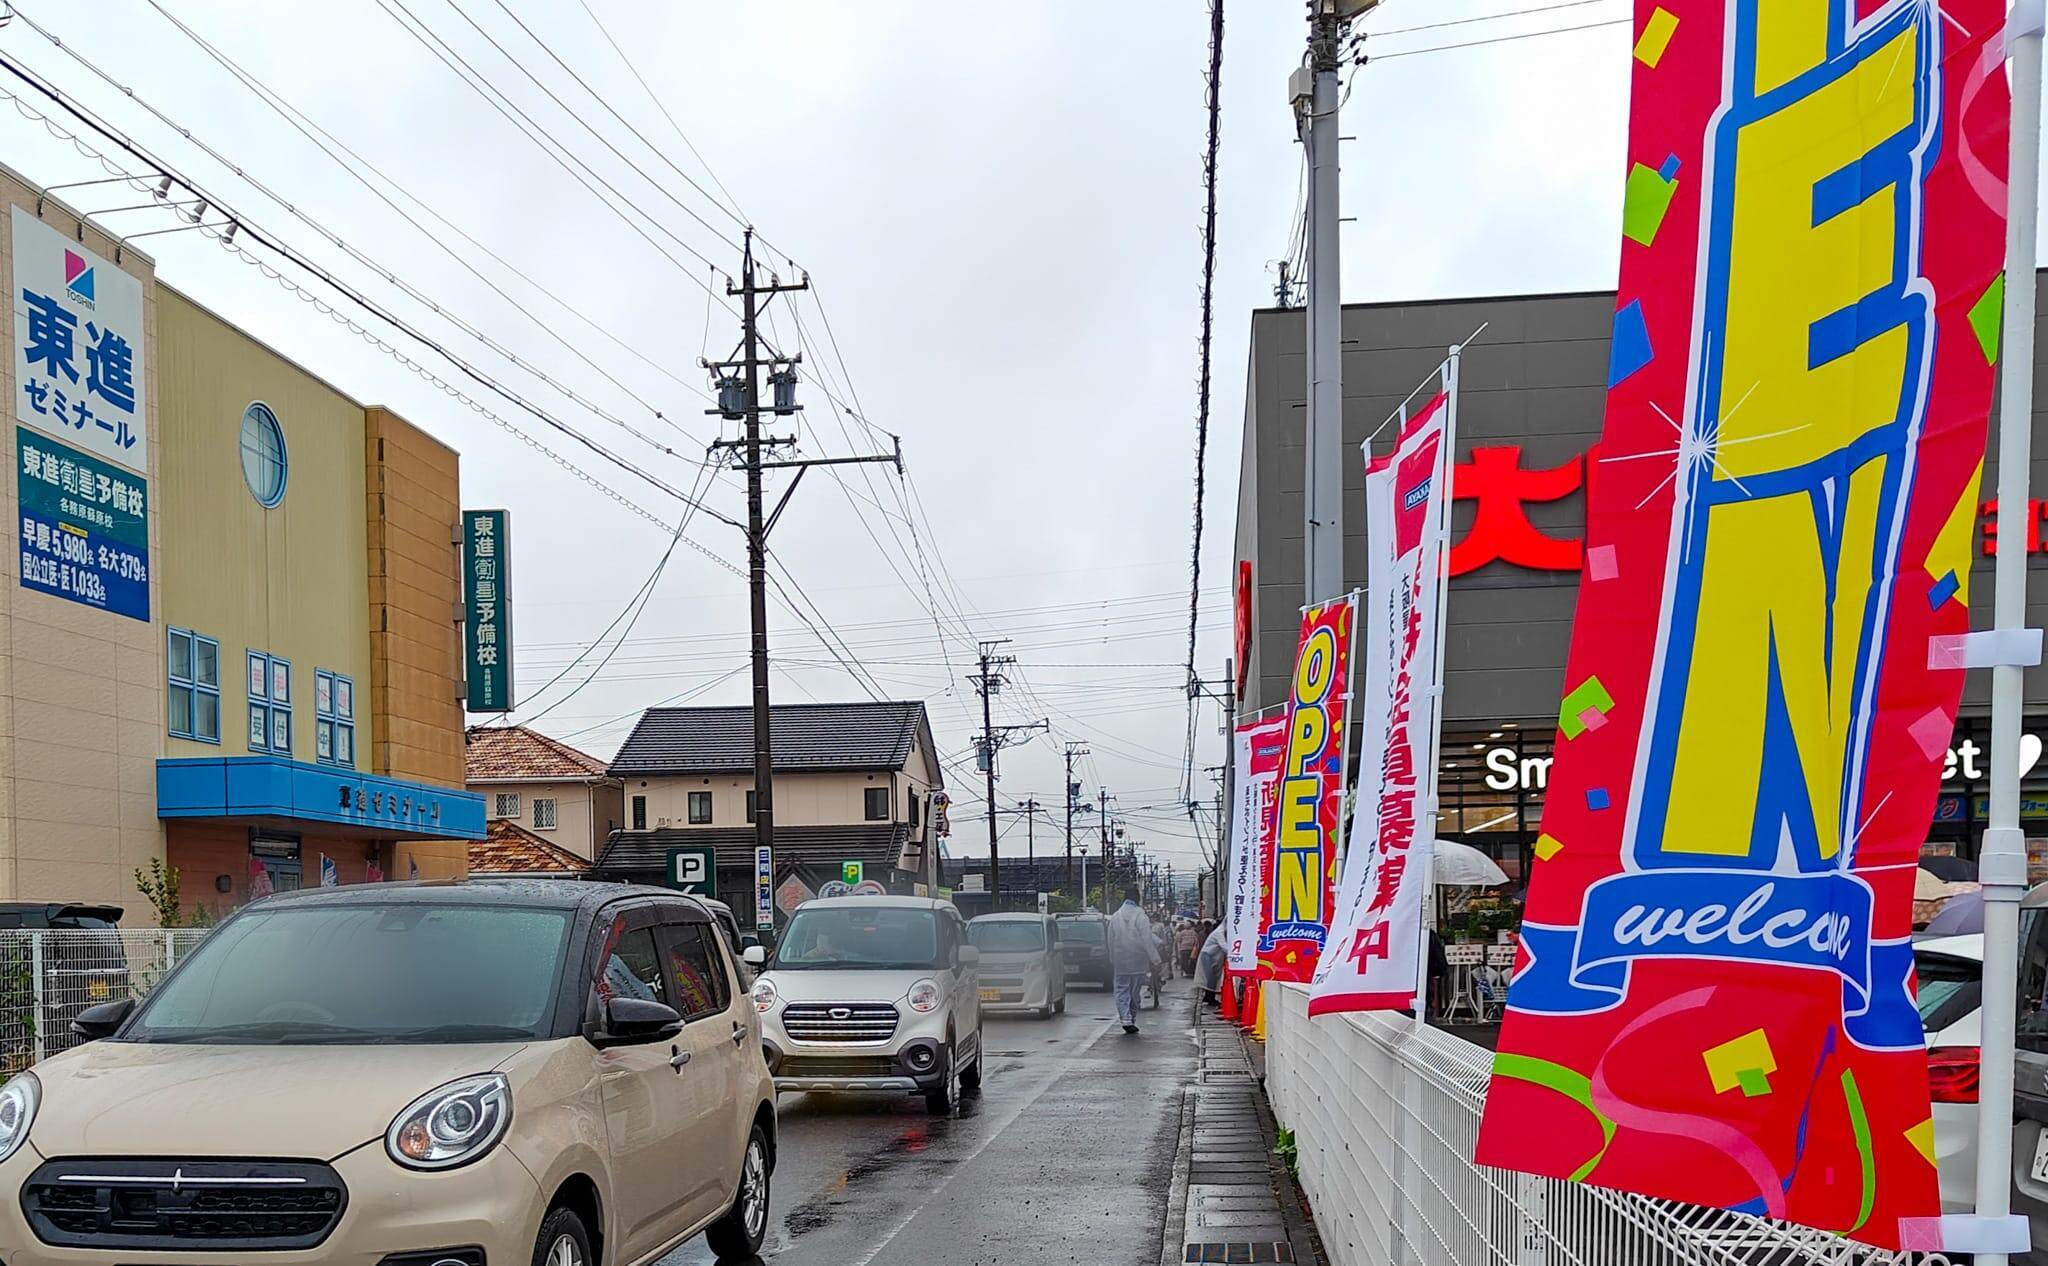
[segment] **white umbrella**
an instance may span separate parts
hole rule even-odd
[[[1435,884],[1442,886],[1494,886],[1509,882],[1508,877],[1495,861],[1478,848],[1456,841],[1437,839],[1434,843],[1433,873]]]

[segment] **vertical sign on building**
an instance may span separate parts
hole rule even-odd
[[[142,282],[19,207],[11,212],[15,398],[20,584],[26,588],[142,621],[150,620],[147,490],[149,455],[146,415]]]
[[[463,511],[464,536],[463,569],[466,616],[465,646],[466,706],[470,712],[504,712],[513,709],[513,650],[509,579],[510,571],[509,512],[504,510]]]
[[[1607,407],[1559,725],[1521,942],[1476,1151],[1480,1163],[1808,1224],[1889,1249],[1940,1211],[1927,1053],[1913,991],[1912,892],[1965,674],[1934,651],[1969,628],[1971,545],[2000,337],[2009,104],[2000,0],[1637,0],[1622,250]]]
[[[759,930],[773,928],[775,907],[773,854],[771,846],[756,846],[754,858],[755,902],[756,925]]]

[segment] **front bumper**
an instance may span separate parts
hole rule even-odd
[[[0,1247],[6,1266],[132,1266],[140,1262],[171,1261],[186,1266],[374,1266],[392,1254],[481,1247],[490,1266],[531,1260],[545,1203],[534,1176],[502,1145],[474,1164],[447,1171],[422,1173],[403,1169],[388,1159],[381,1140],[370,1141],[330,1163],[347,1188],[347,1205],[333,1231],[318,1246],[296,1251],[243,1250],[207,1252],[188,1249],[60,1248],[42,1244],[28,1224],[20,1200],[21,1185],[45,1159],[30,1142],[0,1167]]]
[[[942,1088],[947,1074],[948,1016],[943,1008],[922,1014],[900,1006],[896,1031],[887,1042],[799,1041],[791,1038],[781,1023],[782,1004],[762,1016],[763,1051],[778,1092],[881,1093],[922,1093]]]
[[[985,975],[978,984],[981,992],[980,1009],[985,1014],[1021,1013],[1042,1011],[1051,1005],[1054,993],[1051,978],[1042,972],[1010,973],[1001,976]]]

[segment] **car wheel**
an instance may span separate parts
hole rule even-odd
[[[558,1208],[551,1211],[543,1221],[532,1259],[533,1266],[593,1266],[594,1260],[590,1245],[589,1232],[579,1215],[570,1209]]]
[[[706,1242],[720,1261],[748,1259],[757,1254],[765,1239],[770,1199],[771,1177],[766,1138],[758,1125],[750,1133],[733,1202],[728,1212],[706,1230]]]
[[[980,1043],[977,1043],[977,1051],[973,1061],[961,1073],[959,1079],[961,1090],[967,1095],[978,1095],[982,1087],[985,1055]]]
[[[1063,992],[1054,1005],[1053,1009],[1056,1014],[1064,1014],[1066,1010],[1066,998]]]
[[[928,1110],[932,1115],[945,1115],[951,1112],[960,1099],[961,1075],[956,1062],[954,1050],[949,1046],[945,1053],[947,1064],[946,1078],[939,1088],[926,1092],[925,1098]]]

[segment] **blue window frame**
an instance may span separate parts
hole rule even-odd
[[[292,692],[289,660],[252,650],[247,653],[249,716],[248,744],[251,751],[290,756],[292,749]]]
[[[176,627],[167,629],[168,729],[170,736],[218,744],[220,735],[219,641]]]
[[[240,431],[240,455],[245,481],[252,495],[266,509],[276,507],[284,498],[288,477],[288,462],[282,429],[273,411],[261,402],[253,402],[245,410]]]
[[[353,707],[354,680],[347,676],[319,668],[316,672],[316,758],[320,763],[353,766],[355,757],[355,729]]]

